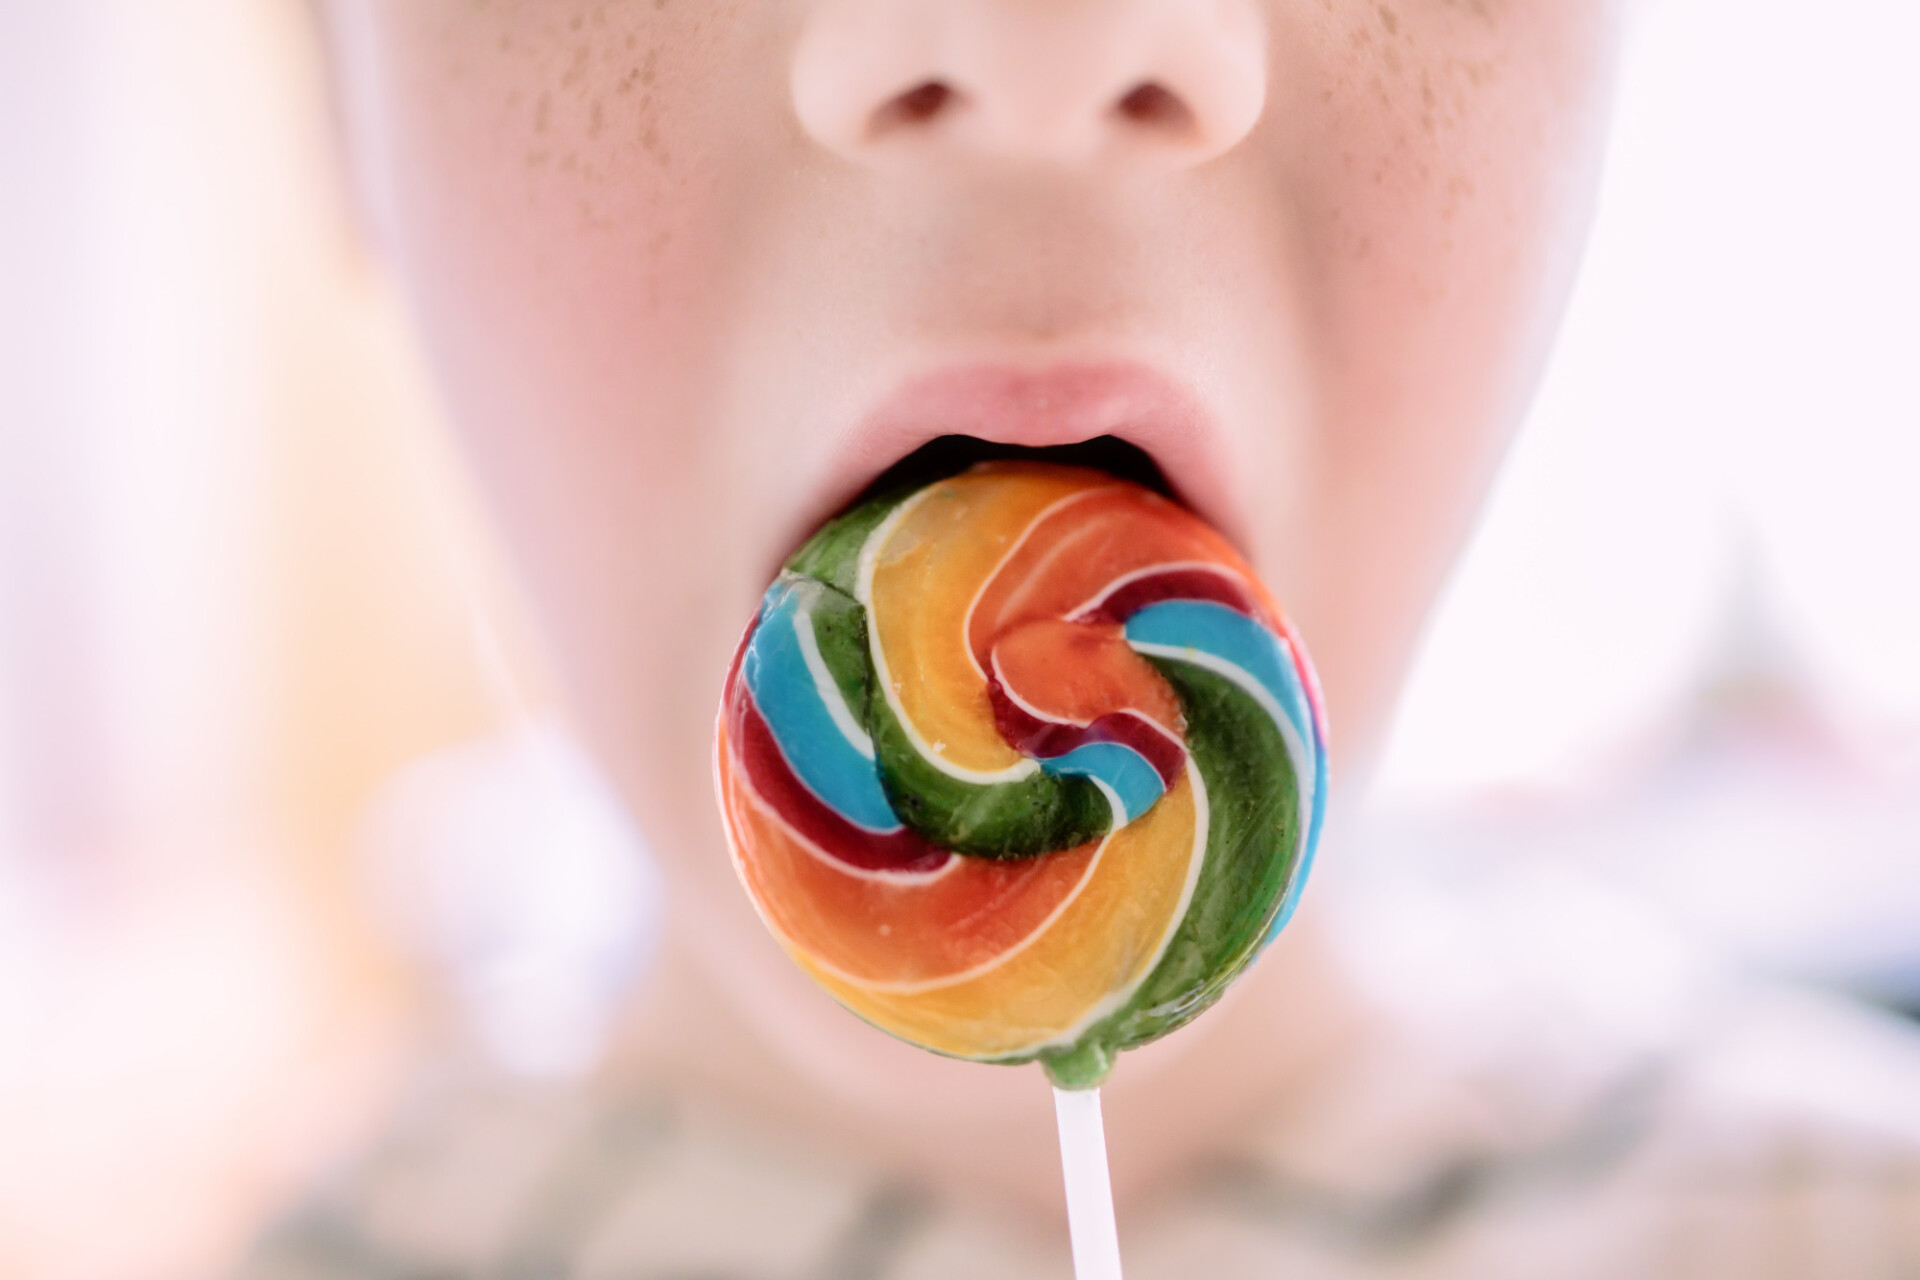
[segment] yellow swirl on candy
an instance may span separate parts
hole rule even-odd
[[[860,504],[816,533],[768,591],[727,681],[716,749],[717,785],[737,868],[761,915],[797,962],[850,1009],[885,1030],[940,1053],[1000,1063],[1041,1059],[1060,1084],[1097,1084],[1116,1054],[1181,1026],[1213,1001],[1285,923],[1306,877],[1325,799],[1325,718],[1304,652],[1280,612],[1232,547],[1202,521],[1156,493],[1099,472],[1034,462],[998,462]]]

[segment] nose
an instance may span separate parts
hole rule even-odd
[[[1265,106],[1267,57],[1265,24],[1256,0],[822,0],[809,11],[793,58],[792,89],[800,124],[816,142],[862,164],[950,149],[1023,160],[1094,164],[1155,157],[1177,165],[1199,163],[1227,152],[1249,133]]]

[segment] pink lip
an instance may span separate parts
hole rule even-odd
[[[1179,499],[1237,543],[1242,541],[1238,514],[1231,506],[1215,416],[1195,392],[1148,366],[1132,362],[1088,362],[1055,365],[1036,370],[997,364],[960,365],[915,378],[881,401],[852,431],[830,469],[830,484],[808,516],[817,522],[850,500],[900,458],[941,435],[965,435],[993,443],[1038,448],[1113,436],[1139,447],[1157,463]]]

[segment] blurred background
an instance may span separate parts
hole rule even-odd
[[[520,1077],[574,1079],[598,1061],[616,1007],[645,970],[661,907],[643,845],[553,717],[535,646],[448,446],[395,300],[357,242],[335,179],[311,31],[292,0],[66,0],[0,5],[0,1159],[0,1276],[148,1276],[216,1273],[300,1188],[372,1131],[423,1044],[464,1044]],[[1515,926],[1578,943],[1596,901],[1723,967],[1831,989],[1890,1010],[1920,1011],[1920,209],[1920,9],[1894,0],[1648,0],[1629,46],[1615,140],[1590,254],[1548,381],[1432,627],[1384,760],[1337,817],[1324,890],[1358,966],[1385,987],[1432,942],[1430,901],[1464,893],[1492,938]],[[1582,979],[1635,1015],[1644,965],[1587,958]]]

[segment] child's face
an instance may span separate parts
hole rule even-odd
[[[369,225],[409,292],[453,417],[480,469],[546,624],[581,718],[678,878],[679,904],[757,930],[731,877],[709,791],[709,735],[725,665],[769,575],[808,528],[922,439],[952,431],[1038,446],[1109,432],[1145,447],[1184,496],[1243,545],[1302,629],[1324,677],[1338,749],[1363,751],[1380,724],[1414,635],[1533,379],[1569,276],[1593,181],[1614,0],[334,0],[332,16],[346,119]]]

